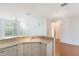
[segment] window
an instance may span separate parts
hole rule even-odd
[[[14,21],[12,20],[6,20],[4,24],[4,30],[5,36],[9,36],[16,35],[16,26],[15,28],[16,25]]]
[[[9,20],[1,19],[0,22],[0,37],[11,36],[21,35],[22,34],[20,28],[20,21],[16,20]]]

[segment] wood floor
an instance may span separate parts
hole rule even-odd
[[[65,43],[61,43],[61,55],[64,56],[79,56],[79,46],[74,45]]]

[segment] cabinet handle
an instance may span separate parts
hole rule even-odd
[[[6,51],[1,51],[0,53],[4,52]]]

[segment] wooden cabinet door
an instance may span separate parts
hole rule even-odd
[[[14,47],[11,47],[4,49],[0,51],[0,56],[17,56],[17,46],[12,46]]]
[[[23,50],[23,55],[26,56],[32,56],[32,44],[30,43],[24,43]]]
[[[47,47],[45,43],[41,43],[41,56],[46,56],[47,54]]]
[[[43,43],[37,42],[32,42],[30,43],[24,43],[24,44],[23,48],[24,46],[23,51],[23,55],[26,56],[46,56],[47,54],[46,50],[47,52],[47,45]]]
[[[32,43],[25,43],[24,46],[23,50],[24,56],[40,56],[40,43],[32,42],[34,43],[30,42]]]
[[[36,43],[32,43],[32,56],[40,56],[41,54],[40,55],[41,51],[40,47],[41,47],[39,42],[34,42]]]
[[[18,44],[18,56],[23,56],[23,42],[22,44]]]

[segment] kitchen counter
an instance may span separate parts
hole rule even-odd
[[[23,43],[32,42],[39,42],[48,44],[53,38],[48,37],[44,36],[17,36],[15,37],[3,38],[2,39],[4,40],[0,40],[0,49],[2,49],[12,46]]]

